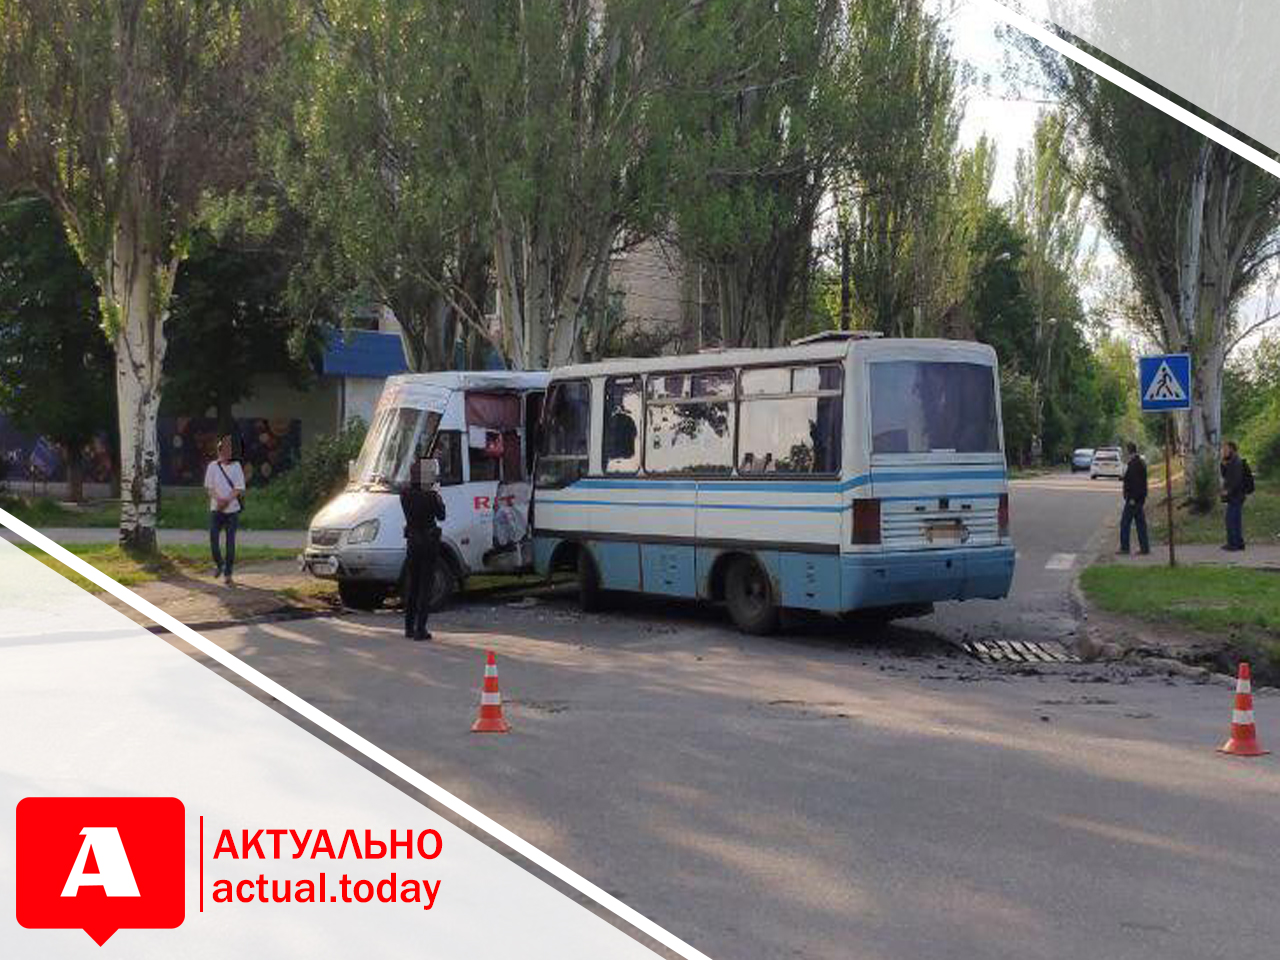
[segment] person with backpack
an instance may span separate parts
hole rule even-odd
[[[438,523],[444,521],[446,515],[445,506],[437,486],[439,469],[437,460],[426,461],[428,475],[424,477],[423,461],[416,460],[411,464],[409,485],[399,493],[405,521],[404,533],[406,541],[406,587],[404,601],[405,623],[405,637],[417,641],[432,640],[427,624],[436,565],[440,548],[441,534]]]
[[[221,436],[217,442],[215,459],[206,468],[204,486],[210,497],[210,547],[215,566],[214,579],[222,577],[227,585],[232,585],[236,535],[245,489],[245,477],[241,463],[232,459],[232,444],[230,436]],[[226,538],[225,558],[220,548],[221,535],[224,530]]]
[[[1222,498],[1226,505],[1225,516],[1226,542],[1221,549],[1228,551],[1242,551],[1246,548],[1243,530],[1243,508],[1246,497],[1254,491],[1254,479],[1249,464],[1240,457],[1237,444],[1233,441],[1228,441],[1224,444],[1220,469],[1223,485]]]
[[[1130,442],[1127,446],[1128,461],[1123,477],[1123,488],[1124,504],[1120,524],[1120,546],[1119,553],[1127,556],[1130,552],[1130,526],[1136,525],[1140,555],[1150,554],[1147,525],[1144,510],[1148,492],[1148,472],[1146,463],[1139,453],[1135,443]]]

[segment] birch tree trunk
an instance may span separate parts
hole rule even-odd
[[[120,445],[121,513],[119,531],[120,546],[134,554],[150,554],[156,551],[156,528],[159,488],[159,457],[156,424],[161,394],[161,376],[166,344],[163,328],[179,260],[165,259],[148,246],[138,225],[138,213],[123,215],[116,229],[104,275],[103,300],[114,328]]]

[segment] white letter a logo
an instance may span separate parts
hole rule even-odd
[[[140,897],[139,891],[118,831],[117,827],[86,827],[80,832],[84,838],[74,865],[60,896],[67,897],[77,896],[81,886],[102,886],[107,897]],[[91,874],[84,873],[91,851],[96,861],[98,872]]]

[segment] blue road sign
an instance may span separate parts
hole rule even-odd
[[[1163,411],[1189,409],[1191,405],[1191,359],[1188,353],[1140,357],[1139,362],[1139,393],[1142,411]]]

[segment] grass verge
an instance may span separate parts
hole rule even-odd
[[[10,494],[0,494],[0,508],[37,528],[115,528],[119,522],[119,507],[116,501],[95,501],[80,505],[69,505],[48,497],[27,497]],[[288,503],[280,490],[269,486],[250,490],[246,497],[246,504],[239,525],[242,530],[265,530],[306,529],[310,520],[310,511],[300,511]],[[207,497],[202,491],[170,490],[162,493],[158,522],[160,529],[205,529],[209,522],[209,506]]]
[[[1233,648],[1271,676],[1280,675],[1280,574],[1268,571],[1201,565],[1176,567],[1135,567],[1120,565],[1095,565],[1082,572],[1080,585],[1091,603],[1108,612],[1130,616],[1150,622],[1183,625],[1220,638],[1225,648]]]
[[[141,561],[130,556],[115,545],[91,544],[69,544],[65,548],[125,586],[134,586],[179,575],[197,574],[207,575],[211,566],[207,545],[177,545],[165,548],[160,555],[151,560]],[[282,548],[237,545],[236,567],[261,562],[294,558],[298,551]],[[19,548],[56,570],[87,591],[94,593],[101,592],[101,588],[32,545],[19,544]]]
[[[1280,480],[1266,483],[1259,481],[1256,493],[1247,499],[1244,512],[1245,537],[1247,542],[1258,544],[1276,544],[1280,535]],[[1225,541],[1224,505],[1219,502],[1206,514],[1194,514],[1183,502],[1184,498],[1178,485],[1174,486],[1174,526],[1178,543],[1220,543]],[[1165,539],[1168,526],[1163,484],[1152,481],[1146,512],[1153,542],[1161,542]]]

